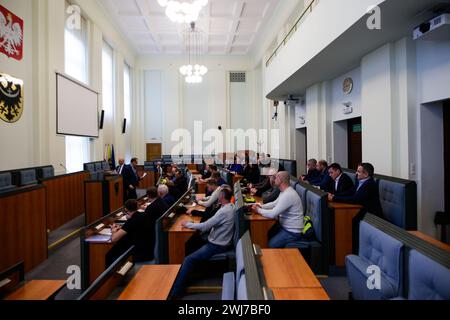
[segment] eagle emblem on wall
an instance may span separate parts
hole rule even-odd
[[[9,57],[13,58],[17,60],[21,60],[23,56],[23,20],[18,17],[2,6],[0,6],[0,51]]]
[[[23,91],[23,80],[17,79],[5,74],[0,74],[0,118],[4,121],[8,123],[13,123],[18,121],[21,117],[23,113],[24,104]]]

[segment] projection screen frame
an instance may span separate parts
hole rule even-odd
[[[99,120],[99,114],[98,110],[99,106],[99,99],[100,93],[95,90],[87,85],[68,75],[57,71],[55,72],[56,92],[56,134],[59,135],[65,136],[82,137],[93,139],[98,139],[100,135]],[[96,113],[97,117],[97,136],[80,135],[67,133],[59,132],[59,113],[58,109],[59,111],[58,103],[59,99],[58,94],[58,76],[60,76],[96,94],[97,96],[97,109]]]

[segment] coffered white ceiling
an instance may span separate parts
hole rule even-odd
[[[203,9],[197,22],[197,27],[205,33],[205,54],[216,55],[246,55],[252,47],[263,24],[267,22],[275,7],[282,0],[209,0],[208,5]],[[182,54],[187,51],[183,43],[183,31],[190,27],[186,24],[179,24],[171,22],[164,12],[164,8],[160,7],[157,0],[97,0],[104,8],[139,54]]]

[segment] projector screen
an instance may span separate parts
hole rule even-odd
[[[72,80],[67,76],[57,73],[57,134],[98,138],[99,134],[98,96],[98,93],[74,80]]]

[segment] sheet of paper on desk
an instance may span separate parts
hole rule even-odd
[[[117,220],[120,221],[126,222],[127,220],[127,216],[125,215],[123,216],[119,219]]]
[[[100,235],[94,235],[86,239],[87,242],[94,242],[92,243],[101,242],[109,242],[111,240],[111,236],[104,235],[98,234]]]
[[[112,235],[112,233],[111,229],[107,228],[108,229],[104,229],[98,233],[101,235],[105,235],[110,236]]]

